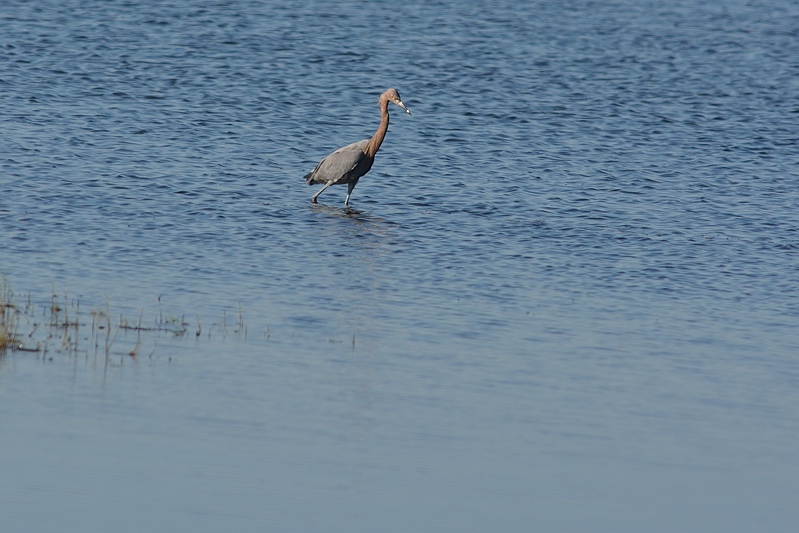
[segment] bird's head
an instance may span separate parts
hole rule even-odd
[[[405,105],[402,101],[399,94],[397,90],[393,88],[390,88],[383,93],[380,98],[381,101],[386,101],[394,103],[404,110],[407,114],[411,115],[410,111]]]

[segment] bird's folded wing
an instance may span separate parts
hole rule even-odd
[[[323,159],[312,173],[311,179],[313,183],[319,183],[338,180],[345,176],[354,169],[365,156],[363,149],[368,144],[368,140],[363,140],[338,149]]]

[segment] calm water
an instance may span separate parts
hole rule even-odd
[[[0,508],[5,531],[790,531],[799,520],[799,104],[799,5],[790,1],[343,2],[10,0],[0,3],[0,118],[0,269],[24,314],[19,331],[29,346],[46,344],[48,352],[11,351],[0,359]],[[352,194],[353,213],[342,210],[346,187],[329,188],[314,208],[302,176],[334,148],[372,135],[378,124],[377,96],[396,86],[414,116],[396,112],[374,167]],[[150,324],[180,316],[188,332],[121,330],[112,342],[92,322],[103,312]],[[44,325],[52,291],[81,324],[72,339]]]

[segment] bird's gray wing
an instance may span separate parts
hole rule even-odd
[[[331,181],[336,182],[352,171],[365,156],[364,150],[370,139],[366,139],[343,147],[336,150],[322,160],[312,172],[304,177],[309,185],[322,183],[326,183]]]

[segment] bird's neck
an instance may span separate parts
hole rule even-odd
[[[366,155],[373,158],[381,145],[387,132],[389,124],[388,101],[381,100],[380,104],[381,116],[381,120],[380,125],[368,144],[365,150]]]

